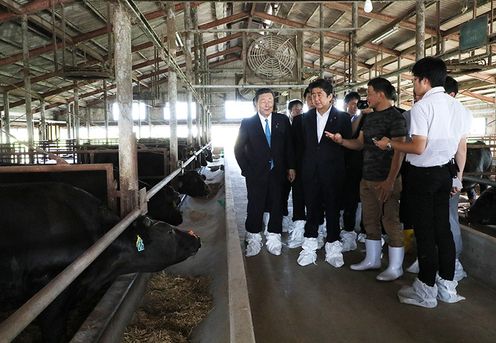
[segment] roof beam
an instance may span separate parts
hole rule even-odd
[[[18,5],[7,6],[13,10],[13,12],[4,12],[0,13],[0,23],[13,19],[25,14],[29,15],[40,11],[50,9],[52,5],[52,1],[55,5],[60,4],[66,4],[74,2],[74,0],[34,0],[21,7]]]

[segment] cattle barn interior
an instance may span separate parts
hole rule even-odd
[[[284,245],[282,256],[271,256],[264,248],[259,256],[245,258],[246,185],[232,152],[241,120],[254,115],[253,99],[256,89],[270,87],[275,93],[275,111],[286,114],[289,100],[300,99],[309,83],[321,77],[331,81],[334,89],[334,106],[343,111],[345,94],[355,90],[366,100],[368,80],[381,76],[388,79],[397,90],[396,106],[408,110],[413,106],[413,76],[410,70],[416,61],[429,55],[444,59],[449,74],[458,81],[458,100],[474,115],[468,142],[476,149],[487,149],[496,157],[496,0],[304,1],[276,1],[0,0],[0,185],[24,182],[65,182],[90,192],[123,219],[122,229],[140,215],[143,204],[186,169],[198,169],[219,193],[199,200],[191,197],[185,203],[183,229],[197,231],[203,239],[199,254],[170,269],[184,275],[209,275],[215,309],[189,337],[194,342],[318,342],[337,341],[466,342],[494,342],[496,331],[496,223],[473,225],[467,219],[468,199],[459,205],[464,250],[461,259],[468,275],[457,288],[467,299],[454,305],[443,304],[429,311],[400,304],[396,297],[398,289],[414,280],[414,273],[389,283],[377,283],[370,273],[354,273],[348,266],[361,260],[365,246],[345,254],[345,267],[338,269],[324,263],[320,252],[318,265],[302,268],[295,263],[300,249],[290,249]],[[489,168],[466,173],[467,179],[481,182],[477,189],[495,185],[494,159],[490,157]],[[8,319],[0,324],[0,342],[9,342],[29,323],[14,326]],[[123,315],[113,327],[118,329],[97,339],[120,342],[124,328],[133,315]],[[129,277],[137,289],[129,304],[139,304],[148,275]],[[494,199],[486,214],[495,213]],[[407,254],[405,264],[415,258]],[[209,219],[199,220],[199,213]]]

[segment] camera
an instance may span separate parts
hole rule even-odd
[[[357,103],[357,108],[361,110],[365,109],[369,107],[367,100],[359,100]]]

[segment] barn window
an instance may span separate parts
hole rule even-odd
[[[179,120],[187,120],[187,102],[183,102],[179,101],[177,102],[176,103],[176,119]],[[166,120],[170,120],[170,106],[168,102],[167,102],[164,108],[164,119]],[[192,117],[194,121],[196,118],[196,103],[192,101]]]
[[[251,101],[240,101],[227,100],[225,103],[225,119],[241,119],[249,117],[255,114],[256,111]]]
[[[132,106],[132,114],[133,120],[137,121],[138,120],[145,120],[146,118],[146,104],[143,102],[133,101]],[[119,108],[117,103],[116,102],[112,104],[112,112],[113,118],[116,122],[119,118]]]

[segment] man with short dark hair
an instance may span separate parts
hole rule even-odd
[[[302,267],[316,262],[316,251],[318,247],[318,228],[323,207],[325,212],[327,235],[325,246],[326,255],[325,260],[334,267],[339,267],[343,265],[342,245],[339,239],[339,212],[341,205],[345,170],[344,157],[344,149],[324,136],[324,131],[342,134],[345,138],[349,138],[351,134],[351,124],[347,114],[338,110],[332,106],[333,94],[332,84],[328,80],[319,79],[309,84],[312,101],[315,108],[302,115],[303,150],[302,171],[305,201],[307,212],[307,220],[304,231],[304,241],[297,261]]]
[[[449,199],[452,188],[452,179],[456,176],[461,178],[461,172],[457,172],[450,160],[463,149],[465,137],[470,131],[471,115],[457,100],[445,93],[444,85],[447,74],[446,64],[440,59],[435,57],[426,57],[416,62],[412,69],[415,94],[423,99],[414,104],[411,110],[411,122],[410,133],[412,138],[411,142],[397,142],[385,137],[375,144],[383,150],[388,146],[397,151],[406,152],[407,171],[405,175],[405,190],[408,194],[410,218],[413,224],[417,245],[417,253],[419,261],[419,273],[411,287],[404,287],[398,293],[400,302],[428,308],[436,307],[438,299],[444,302],[453,303],[465,299],[456,293],[457,281],[453,281],[456,255],[453,238],[449,224]]]
[[[338,134],[325,133],[328,137],[347,148],[355,150],[363,150],[363,173],[360,185],[360,195],[363,211],[363,221],[367,235],[366,244],[366,256],[360,263],[352,265],[350,269],[359,271],[373,269],[379,269],[381,265],[381,230],[383,225],[389,238],[388,245],[389,264],[387,269],[375,278],[380,281],[391,281],[400,277],[403,273],[402,265],[404,256],[403,234],[399,217],[399,202],[401,190],[401,179],[399,172],[403,157],[403,153],[390,150],[382,151],[374,145],[374,140],[387,136],[396,141],[404,141],[406,134],[406,125],[404,117],[390,104],[396,92],[394,87],[387,79],[379,77],[368,81],[367,98],[370,107],[375,109],[366,116],[360,133],[356,139],[344,139]]]
[[[273,93],[268,87],[257,90],[253,101],[258,113],[253,116],[242,120],[234,150],[236,159],[246,180],[248,200],[247,215],[245,226],[247,231],[246,236],[247,247],[246,252],[247,257],[256,255],[260,252],[262,245],[262,238],[260,233],[263,227],[263,211],[270,212],[266,246],[268,251],[274,255],[280,255],[282,246],[281,240],[282,224],[282,186],[286,176],[292,183],[295,177],[290,125],[287,116],[273,112],[275,98]]]

